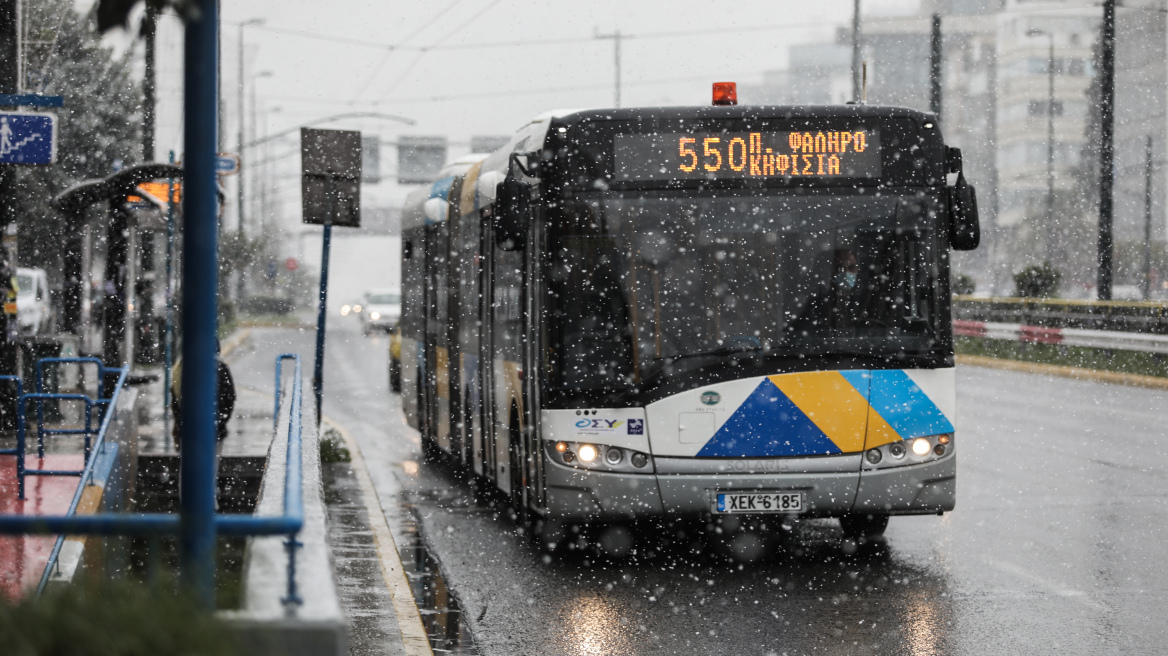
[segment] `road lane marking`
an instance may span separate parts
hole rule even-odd
[[[434,656],[421,620],[420,615],[406,576],[404,567],[380,502],[358,444],[348,430],[325,415],[322,421],[341,435],[351,454],[351,464],[360,488],[370,527],[378,554],[384,581],[391,594],[406,656]]]
[[[252,332],[252,328],[244,328],[236,330],[230,335],[221,341],[220,346],[220,358],[226,360],[231,353],[248,339]]]
[[[1007,562],[986,558],[985,562],[994,567],[1029,581],[1034,584],[1045,589],[1050,593],[1056,596],[1068,598],[1097,611],[1104,611],[1108,610],[1106,606],[1091,599],[1087,592],[1068,588],[1062,585],[1039,576],[1027,568]]]

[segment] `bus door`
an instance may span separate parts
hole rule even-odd
[[[443,340],[447,348],[447,361],[445,387],[445,395],[439,394],[440,405],[445,406],[448,448],[457,463],[465,462],[464,455],[462,385],[462,366],[461,349],[458,341],[460,318],[459,306],[462,258],[458,257],[461,240],[461,205],[459,201],[464,178],[460,177],[455,179],[450,192],[451,201],[447,221],[448,239],[446,276],[448,295],[445,311],[446,320],[443,327]]]
[[[524,323],[523,318],[525,257],[522,249],[503,250],[492,238],[492,293],[490,313],[492,356],[490,362],[491,385],[494,417],[493,475],[501,490],[512,495],[516,502],[522,504],[523,498],[525,452],[522,440],[525,411],[522,379],[524,375]]]
[[[449,344],[448,337],[449,311],[448,269],[449,249],[449,230],[447,206],[432,205],[426,217],[426,281],[427,295],[424,338],[425,344],[425,378],[422,397],[425,429],[423,434],[433,440],[444,450],[449,450],[450,425],[449,404]],[[443,189],[440,182],[435,184],[435,192],[431,199],[439,198],[444,201],[448,198],[451,178]]]
[[[547,342],[545,322],[546,297],[543,276],[547,248],[545,221],[541,220],[541,203],[534,203],[525,253],[525,266],[523,302],[524,347],[523,370],[524,419],[523,444],[527,498],[532,505],[542,509],[545,505],[544,460],[540,453],[541,429],[540,417],[542,382],[546,374],[544,346]]]
[[[481,294],[479,300],[477,316],[479,320],[479,378],[481,397],[482,440],[479,446],[480,450],[481,474],[494,481],[500,481],[496,444],[499,431],[496,409],[494,378],[494,363],[495,343],[494,334],[495,260],[496,252],[489,208],[482,213],[480,228],[481,241],[479,245],[481,254],[480,283]]]
[[[481,215],[476,206],[477,179],[481,164],[475,164],[465,175],[458,198],[457,240],[451,243],[457,250],[457,277],[451,280],[457,280],[458,293],[456,307],[452,304],[452,314],[457,320],[454,336],[458,349],[456,367],[458,371],[458,385],[453,387],[459,419],[456,423],[456,431],[460,444],[460,460],[478,474],[484,473],[481,451],[482,435],[482,389],[480,371],[480,344],[483,324],[480,320],[482,253],[481,247],[482,229]]]

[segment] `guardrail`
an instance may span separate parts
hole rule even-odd
[[[86,428],[89,427],[91,404],[92,400],[83,395],[57,395],[34,394],[22,396],[18,408],[18,456],[19,498],[24,499],[24,474],[55,475],[71,475],[72,472],[41,470],[24,470],[23,465],[25,445],[23,436],[25,416],[24,401],[27,397],[64,396],[79,396],[87,402]],[[99,453],[107,437],[110,424],[116,412],[116,405],[122,391],[129,368],[120,368],[120,373],[94,440],[93,451]],[[74,516],[85,489],[92,479],[96,458],[91,458],[87,434],[84,467],[77,475],[81,477],[65,516]],[[65,538],[65,533],[58,535],[37,587],[36,594],[41,596],[48,581],[52,570],[59,557]],[[43,458],[43,435],[38,446],[39,456]],[[39,365],[38,361],[38,389],[40,386]]]
[[[1016,297],[978,297],[954,295],[952,305],[954,319],[990,323],[1016,324],[1051,328],[1099,330],[1131,333],[1168,334],[1168,302],[1074,300],[1070,299],[1047,299]]]
[[[1032,343],[1157,353],[1168,353],[1168,335],[1070,328],[1053,328],[1012,323],[953,320],[954,335]]]
[[[287,446],[283,516],[263,517],[215,514],[213,526],[219,535],[232,536],[287,535],[288,565],[287,595],[282,602],[299,605],[302,601],[297,593],[295,555],[298,544],[296,537],[304,523],[302,480],[302,374],[300,358],[294,354],[284,354],[279,358],[295,360],[294,377],[289,402],[289,432]],[[0,515],[0,534],[59,534],[53,555],[58,555],[65,534],[153,536],[178,534],[182,517],[178,514],[149,513],[131,514],[104,513],[85,516],[75,516],[76,509],[96,459],[91,459],[81,475],[81,480],[67,514],[52,516]],[[124,370],[110,398],[110,411],[105,413],[94,448],[98,449],[103,442],[115,409],[118,396],[124,385]],[[38,592],[43,590],[50,567],[46,567]]]

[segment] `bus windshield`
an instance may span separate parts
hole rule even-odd
[[[713,190],[697,193],[671,191],[581,195],[561,205],[552,216],[548,281],[551,309],[548,325],[552,400],[630,403],[645,389],[683,384],[693,373],[744,359],[773,364],[846,356],[858,359],[927,355],[949,340],[939,308],[942,248],[936,231],[942,206],[937,191],[808,194]]]

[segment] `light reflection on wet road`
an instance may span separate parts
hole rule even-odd
[[[418,437],[402,423],[398,400],[387,393],[385,337],[363,338],[354,326],[341,322],[329,337],[325,413],[348,428],[360,442],[384,507],[395,507],[403,490],[413,504],[424,535],[461,607],[482,654],[1014,654],[1102,654],[1161,653],[1168,636],[1163,610],[1168,604],[1168,572],[1163,547],[1168,537],[1168,430],[1163,419],[1168,393],[974,368],[958,370],[958,507],[946,516],[892,518],[884,544],[849,550],[834,520],[797,521],[787,531],[768,526],[778,545],[761,562],[740,566],[729,561],[716,542],[649,531],[635,559],[615,564],[582,552],[545,557],[502,511],[474,499],[465,483],[441,467],[417,466]],[[311,332],[257,329],[248,346],[233,356],[239,383],[269,390],[273,354],[292,347],[311,358]]]

